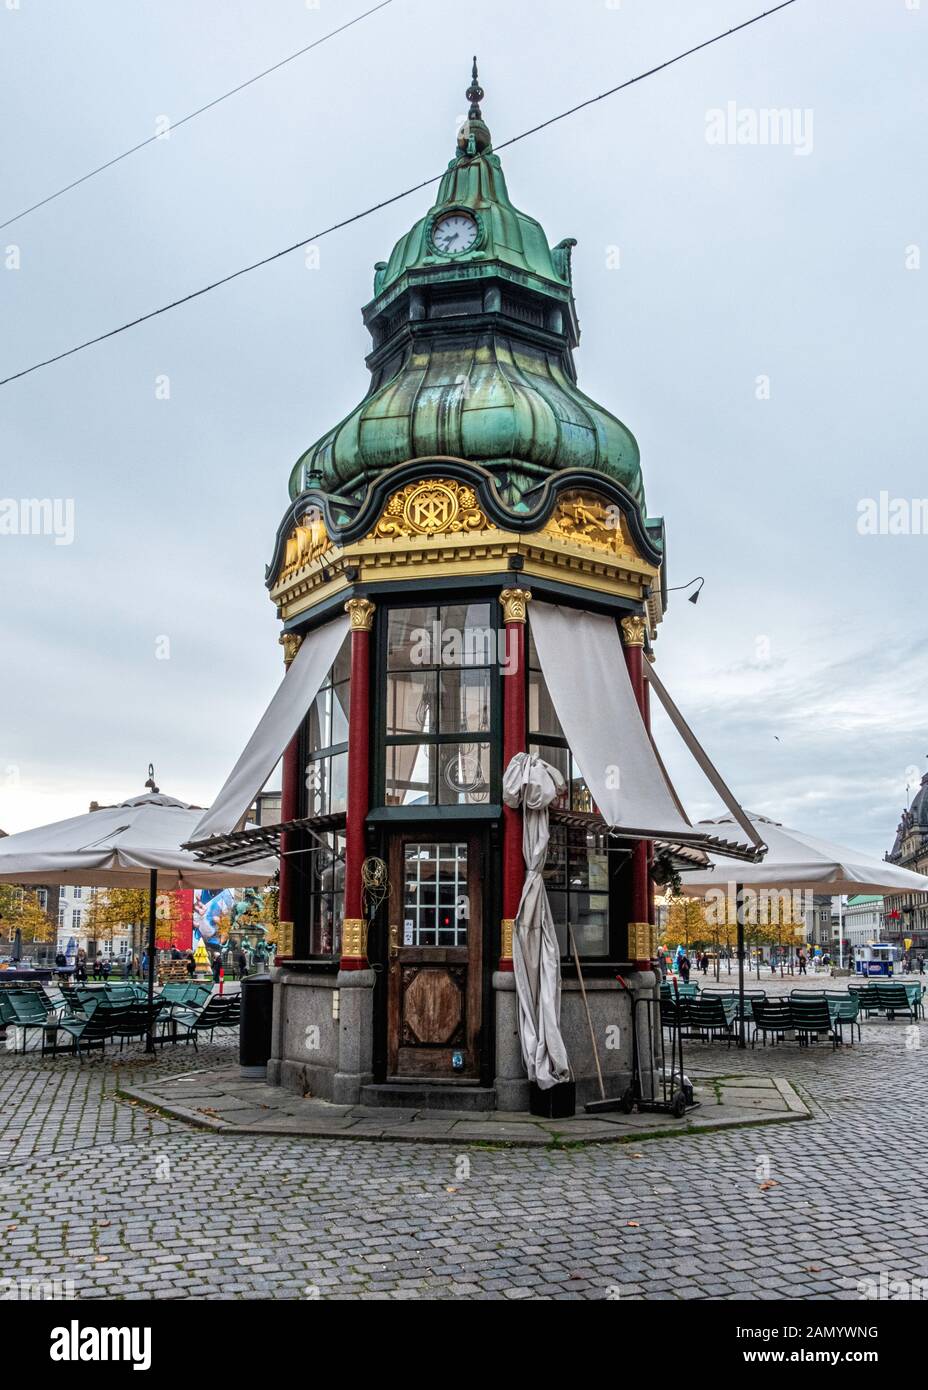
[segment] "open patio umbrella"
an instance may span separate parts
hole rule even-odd
[[[141,888],[149,887],[148,954],[148,993],[149,1021],[147,1051],[153,1051],[154,958],[156,947],[156,893],[181,888],[251,887],[268,881],[278,869],[276,859],[266,858],[239,868],[206,864],[180,846],[192,837],[204,811],[164,794],[155,785],[151,766],[147,793],[118,804],[0,839],[0,882]]]
[[[682,890],[689,895],[704,896],[714,890],[725,892],[733,884],[738,905],[737,916],[740,1008],[741,1018],[739,1046],[744,1046],[744,951],[742,889],[746,887],[776,890],[810,890],[825,894],[901,892],[928,892],[928,878],[859,851],[840,846],[782,825],[763,816],[751,815],[750,819],[769,847],[766,856],[759,863],[745,863],[720,855],[710,855],[711,868],[681,873]],[[734,824],[728,816],[701,823],[708,826]]]

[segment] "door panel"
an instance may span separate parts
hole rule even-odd
[[[482,942],[480,836],[472,835],[439,840],[418,834],[398,834],[391,840],[388,990],[388,1074],[452,1081],[474,1079],[480,1072],[479,1050]]]

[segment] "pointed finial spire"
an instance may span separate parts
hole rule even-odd
[[[478,76],[477,58],[475,54],[473,58],[471,84],[465,94],[470,104],[468,115],[469,120],[479,120],[483,116],[479,104],[485,94],[479,83]]]
[[[473,59],[471,83],[465,94],[470,104],[467,116],[459,132],[457,143],[459,154],[471,158],[491,150],[491,138],[489,130],[483,120],[480,104],[485,92],[479,83],[476,55]]]

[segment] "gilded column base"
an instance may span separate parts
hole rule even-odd
[[[294,954],[294,925],[292,921],[278,921],[275,960],[292,958]]]
[[[658,951],[658,934],[656,925],[646,922],[633,922],[628,924],[627,931],[627,959],[634,961],[650,961],[657,957]]]
[[[340,962],[340,970],[359,970],[368,968],[367,950],[368,938],[368,921],[363,918],[344,918],[342,924],[342,948]]]
[[[515,926],[514,919],[501,919],[501,951],[498,969],[502,971],[513,971],[512,955],[513,949],[513,938]]]

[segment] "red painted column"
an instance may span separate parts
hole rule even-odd
[[[525,589],[507,588],[498,596],[503,609],[506,641],[503,681],[503,739],[502,762],[504,771],[515,754],[526,751],[527,739],[526,694],[526,615],[531,593]],[[512,971],[512,936],[525,876],[523,849],[523,823],[521,809],[503,805],[501,950],[499,965],[500,971]]]
[[[280,934],[278,960],[290,959],[293,954],[293,925],[295,918],[296,898],[294,869],[286,853],[291,847],[291,837],[285,834],[281,838],[279,877],[278,919],[283,928]],[[299,785],[300,779],[299,732],[286,747],[282,760],[280,821],[285,823],[299,816]],[[289,668],[302,642],[302,636],[285,632],[279,639],[284,649],[285,668]]]
[[[369,752],[370,722],[370,645],[375,605],[366,598],[355,598],[344,604],[350,618],[351,636],[350,703],[349,710],[345,880],[340,970],[367,970],[367,920],[364,914],[362,882],[362,867],[365,856],[365,822],[369,808],[370,788]]]
[[[649,726],[649,714],[643,667],[643,653],[645,629],[644,618],[637,616],[622,618],[621,625],[626,663],[634,694],[645,725]],[[632,866],[631,922],[638,925],[652,923],[654,911],[649,873],[649,863],[652,846],[649,841],[638,841],[634,844]],[[634,963],[637,970],[650,970],[650,960],[640,956]]]

